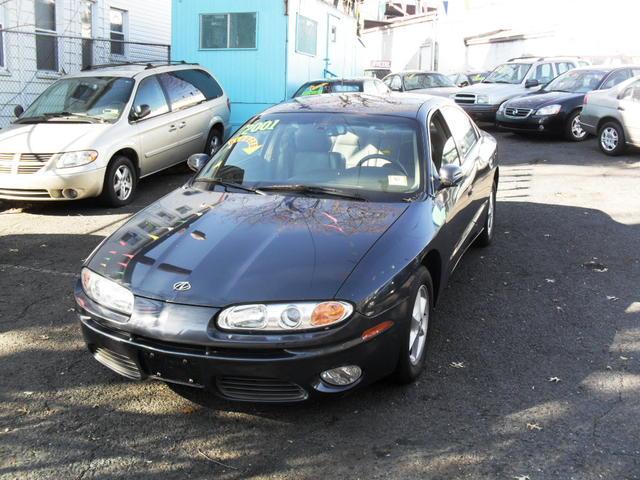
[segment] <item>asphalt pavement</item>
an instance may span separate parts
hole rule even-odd
[[[85,349],[73,308],[72,288],[83,260],[101,240],[134,213],[187,180],[188,170],[181,166],[142,181],[136,203],[124,209],[104,209],[92,201],[39,205],[0,205],[0,479],[148,479],[152,478],[281,479],[589,479],[640,480],[640,152],[613,159],[600,153],[594,139],[577,145],[550,138],[530,138],[492,131],[498,137],[501,166],[495,241],[492,247],[468,251],[441,300],[430,328],[426,370],[417,384],[402,388],[386,380],[338,401],[288,407],[268,407],[228,403],[213,399],[204,406],[184,399],[160,382],[129,382],[96,363]]]

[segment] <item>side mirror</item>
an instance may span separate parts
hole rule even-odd
[[[140,120],[149,115],[151,112],[150,106],[146,104],[140,104],[142,105],[137,105],[133,108],[132,115],[132,119],[135,120]]]
[[[536,79],[527,79],[525,83],[525,88],[529,88],[536,87],[540,85],[540,82]]]
[[[463,81],[458,84],[459,87],[465,87],[469,85],[469,82],[467,81]]]
[[[456,186],[461,183],[464,176],[463,172],[460,166],[452,164],[448,164],[441,167],[439,171],[440,181],[439,185],[439,189],[449,188]]]
[[[211,158],[208,154],[202,153],[193,154],[188,157],[187,164],[189,168],[195,172],[199,172],[206,164]]]
[[[14,113],[15,117],[19,118],[24,112],[24,108],[20,105],[16,105],[14,108]]]

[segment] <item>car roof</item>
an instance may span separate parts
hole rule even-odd
[[[351,93],[336,93],[296,98],[276,105],[264,111],[263,114],[302,112],[336,113],[390,115],[411,118],[416,118],[423,107],[429,110],[439,105],[454,103],[445,98],[428,95],[412,95],[406,94],[394,96],[380,96],[355,92]]]
[[[147,72],[154,74],[186,69],[203,68],[198,64],[175,64],[169,65],[150,62],[151,63],[142,63],[120,64],[109,65],[93,67],[82,71],[66,75],[66,77],[85,77],[108,76],[112,76],[133,78],[139,74]]]

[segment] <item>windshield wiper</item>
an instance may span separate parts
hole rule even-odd
[[[316,186],[311,186],[296,184],[285,184],[281,185],[269,185],[261,187],[261,190],[266,191],[279,191],[300,193],[307,194],[317,194],[326,195],[362,201],[367,201],[367,199],[357,194],[347,192],[337,189],[328,187]]]
[[[76,113],[64,111],[60,112],[45,112],[42,116],[48,119],[51,118],[71,118],[75,117],[104,123],[104,119],[86,114],[82,113]]]
[[[253,193],[260,195],[265,195],[265,193],[259,189],[247,186],[242,185],[237,183],[225,181],[220,179],[203,177],[198,177],[193,180],[193,182],[200,182],[220,185],[226,188],[234,188],[245,191]]]

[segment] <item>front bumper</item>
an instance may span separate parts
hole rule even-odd
[[[47,171],[31,174],[0,174],[0,199],[38,201],[67,200],[94,197],[101,193],[104,181],[105,167],[82,171],[80,167],[72,169],[67,173],[56,170]],[[73,189],[76,193],[75,198],[65,198],[62,192],[68,189]]]
[[[363,341],[360,335],[334,342],[327,340],[326,344],[303,346],[297,345],[290,347],[283,343],[260,346],[247,344],[217,342],[207,345],[184,344],[159,340],[152,337],[124,331],[123,324],[112,323],[96,315],[85,297],[76,289],[79,316],[86,345],[96,360],[125,377],[138,380],[152,379],[204,389],[228,400],[277,403],[292,403],[314,398],[337,397],[389,375],[396,367],[403,328],[402,318],[409,318],[405,302],[377,318],[364,317],[357,314],[350,321],[370,327],[390,319],[394,321],[394,326],[368,341]],[[345,365],[358,365],[362,371],[361,377],[351,385],[340,387],[331,386],[320,379],[320,372]]]
[[[527,117],[512,117],[508,116],[503,113],[497,113],[496,118],[496,125],[500,128],[512,131],[536,133],[548,133],[559,134],[564,131],[564,115],[560,114],[543,116],[531,115]]]
[[[472,119],[476,121],[489,122],[494,122],[496,118],[496,113],[500,105],[471,104],[459,103],[455,103],[464,110]]]

